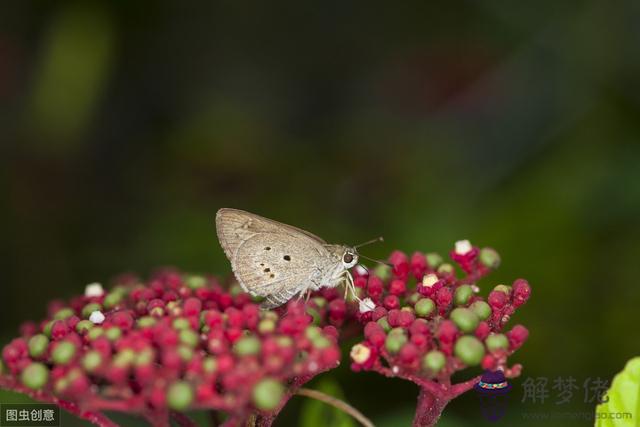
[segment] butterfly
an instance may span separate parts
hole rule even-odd
[[[329,244],[319,237],[307,231],[244,211],[230,208],[223,208],[218,211],[216,217],[216,226],[218,239],[231,265],[235,276],[243,290],[255,296],[264,297],[261,308],[268,309],[278,307],[297,295],[301,297],[324,287],[335,287],[343,283],[350,292],[358,299],[350,269],[358,263],[359,257],[357,247],[335,244]]]

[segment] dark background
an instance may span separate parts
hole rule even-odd
[[[1,343],[7,342],[23,320],[42,317],[48,300],[80,293],[86,284],[129,271],[146,274],[157,266],[172,265],[190,271],[229,274],[229,267],[215,236],[213,217],[220,206],[242,208],[313,231],[329,241],[355,243],[383,234],[386,243],[367,248],[367,255],[384,256],[394,249],[448,252],[456,239],[467,238],[478,245],[495,247],[503,256],[503,266],[484,282],[484,290],[519,277],[530,279],[534,295],[511,322],[524,323],[531,331],[530,339],[511,361],[524,363],[523,377],[515,381],[506,425],[541,425],[540,421],[525,422],[523,413],[593,413],[594,403],[584,403],[583,381],[610,377],[640,352],[638,334],[640,234],[640,50],[640,2],[556,1],[519,2],[486,0],[438,3],[417,1],[382,4],[333,1],[303,4],[299,2],[3,2],[0,6],[0,196]],[[326,381],[381,426],[404,425],[415,403],[416,390],[406,382],[350,372],[346,363]],[[443,426],[481,425],[477,399],[469,392],[446,408]],[[549,377],[549,396],[545,404],[522,404],[522,382],[528,377]],[[570,404],[556,405],[552,381],[557,377],[575,377],[579,386]],[[285,411],[278,425],[297,425],[308,409],[298,398]],[[543,422],[547,425],[590,425],[592,421],[566,419]],[[7,403],[19,397],[2,394]]]

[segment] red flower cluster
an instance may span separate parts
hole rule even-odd
[[[317,374],[337,366],[340,358],[336,327],[330,326],[319,327],[322,318],[326,318],[338,325],[345,319],[346,305],[334,296],[335,303],[321,296],[314,300],[313,317],[306,313],[304,304],[293,301],[278,312],[260,310],[246,293],[224,291],[214,280],[165,270],[145,283],[134,282],[117,286],[106,294],[98,284],[89,285],[84,296],[74,298],[67,304],[56,302],[51,305],[48,318],[39,325],[29,324],[22,327],[22,336],[15,339],[4,348],[2,355],[4,363],[0,386],[27,393],[39,400],[54,402],[76,414],[99,425],[115,425],[100,412],[110,410],[141,414],[154,425],[168,425],[170,415],[183,425],[190,423],[182,411],[189,409],[209,409],[227,413],[227,426],[239,425],[252,413],[265,418],[261,425],[267,425],[296,389]]]
[[[353,371],[372,370],[387,376],[407,379],[422,387],[414,425],[423,426],[434,424],[448,401],[471,388],[478,381],[477,377],[463,383],[451,385],[452,373],[465,368],[478,365],[487,370],[502,369],[507,377],[519,376],[521,365],[507,368],[507,358],[527,340],[528,332],[524,326],[516,325],[508,332],[502,333],[503,328],[517,307],[525,303],[532,292],[526,280],[518,279],[511,286],[497,285],[486,300],[478,294],[476,282],[499,264],[499,256],[493,249],[473,247],[468,241],[460,241],[450,255],[465,273],[463,277],[457,277],[453,265],[445,263],[440,255],[415,253],[410,257],[399,251],[393,252],[388,260],[393,267],[373,273],[356,270],[355,285],[360,288],[362,298],[358,318],[364,326],[364,340],[352,347],[351,354]]]

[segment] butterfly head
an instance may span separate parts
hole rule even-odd
[[[358,262],[359,257],[358,253],[356,249],[352,247],[345,247],[341,259],[343,265],[345,269],[349,269],[356,265]]]

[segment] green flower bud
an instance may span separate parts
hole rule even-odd
[[[456,305],[466,305],[473,294],[473,290],[471,286],[467,284],[458,287],[455,292],[454,296],[454,300]]]
[[[276,380],[267,378],[257,383],[253,390],[253,402],[257,409],[268,411],[276,408],[281,401],[285,390],[283,385]]]
[[[92,372],[99,368],[102,363],[102,356],[99,352],[95,350],[91,350],[85,354],[83,358],[81,363],[84,369],[88,372]]]
[[[487,302],[479,300],[471,304],[470,309],[478,316],[480,320],[486,320],[491,316],[492,312],[491,308]]]
[[[51,331],[55,320],[52,320],[45,324],[45,325],[43,328],[43,333],[49,338],[51,338]]]
[[[436,350],[432,350],[425,355],[423,359],[423,368],[429,371],[434,374],[438,373],[446,364],[446,359],[445,354],[441,352]]]
[[[235,343],[233,350],[235,354],[240,356],[255,355],[259,353],[261,348],[261,343],[259,339],[252,335],[248,335],[241,338]]]
[[[284,347],[291,347],[293,344],[293,339],[288,336],[280,336],[278,337],[277,338],[277,342],[279,346]]]
[[[44,364],[35,362],[30,364],[22,371],[21,376],[21,381],[23,385],[34,390],[38,390],[42,388],[48,382],[49,376],[49,372]]]
[[[385,317],[381,317],[377,322],[384,330],[385,332],[389,332],[391,330],[391,326],[390,326],[386,317],[385,315]]]
[[[509,295],[511,291],[511,287],[503,284],[498,284],[500,285],[495,286],[493,290],[495,291],[499,291],[504,293],[507,295]]]
[[[177,349],[178,353],[183,361],[188,362],[193,358],[193,350],[191,347],[184,345],[180,345]]]
[[[190,329],[184,329],[180,331],[179,336],[180,342],[181,342],[191,347],[195,347],[198,345],[199,341],[199,336],[197,333]]]
[[[506,350],[509,346],[509,342],[507,337],[503,334],[492,333],[486,338],[485,342],[487,349],[491,352],[498,350]]]
[[[122,332],[120,328],[116,327],[111,327],[106,330],[105,334],[107,338],[111,341],[115,341],[119,339],[122,335]]]
[[[149,313],[151,316],[156,317],[160,317],[164,316],[165,312],[165,309],[162,307],[157,306],[157,307],[152,308]]]
[[[93,312],[96,311],[102,311],[102,306],[99,304],[94,302],[88,304],[83,307],[82,311],[82,315],[83,317],[88,319]]]
[[[136,353],[131,349],[127,348],[120,351],[114,355],[113,362],[115,366],[122,367],[127,367],[131,365],[135,361],[136,357]]]
[[[49,343],[49,339],[43,334],[38,334],[30,338],[28,342],[29,354],[31,357],[36,358],[44,355],[47,349]]]
[[[479,255],[479,259],[482,264],[487,267],[493,269],[497,268],[500,264],[501,260],[499,255],[494,249],[486,247],[481,249]]]
[[[94,340],[103,335],[104,334],[104,330],[103,328],[98,326],[95,326],[89,330],[88,335],[87,335],[90,340]]]
[[[312,343],[315,348],[322,349],[329,347],[331,345],[331,341],[327,338],[321,335],[312,340]]]
[[[413,305],[415,305],[422,297],[419,293],[415,292],[408,297],[407,302]]]
[[[485,350],[483,344],[474,336],[467,335],[459,338],[455,344],[454,351],[455,356],[468,366],[474,366],[479,364],[484,356]]]
[[[104,307],[104,308],[108,310],[113,308],[120,304],[124,296],[124,291],[120,292],[118,292],[114,290],[106,295],[103,301]]]
[[[70,362],[76,353],[76,349],[75,345],[70,342],[66,341],[60,341],[54,348],[51,354],[51,358],[54,363],[60,365],[64,365]]]
[[[94,324],[90,321],[85,319],[80,321],[76,324],[76,331],[79,333],[83,333],[87,332],[94,327]]]
[[[276,327],[276,322],[270,319],[264,319],[259,322],[258,327],[258,331],[263,334],[267,334],[273,332]]]
[[[217,359],[211,356],[208,356],[204,358],[203,363],[203,369],[206,373],[210,373],[210,374],[214,373],[217,369],[218,364],[217,363]]]
[[[401,347],[407,342],[407,337],[404,332],[402,328],[395,328],[390,331],[386,338],[385,343],[385,347],[389,353],[395,354],[400,351]]]
[[[452,274],[456,271],[455,270],[452,264],[444,263],[439,266],[437,270],[437,273],[442,274]]]
[[[66,378],[60,378],[54,382],[54,393],[58,395],[59,395],[63,394],[68,387],[69,385],[69,380]]]
[[[415,305],[415,312],[418,316],[423,317],[428,317],[435,309],[435,303],[429,298],[421,298]]]
[[[206,286],[207,281],[205,277],[196,275],[189,275],[185,280],[185,282],[186,286],[190,288],[195,290],[196,289],[202,288]]]
[[[190,323],[188,319],[184,318],[177,318],[173,320],[172,325],[173,328],[178,330],[189,329],[190,327]]]
[[[391,277],[391,269],[392,268],[387,265],[383,264],[378,264],[374,269],[374,274],[384,281],[385,281]]]
[[[467,333],[472,332],[478,327],[479,319],[475,312],[467,308],[456,308],[451,312],[450,317],[451,319],[456,325],[460,330]]]
[[[432,253],[428,253],[424,256],[426,256],[427,263],[432,269],[436,269],[437,268],[443,263],[443,259],[442,256],[437,253],[431,252]]]
[[[183,411],[189,408],[194,398],[194,393],[190,384],[184,381],[175,381],[168,389],[166,397],[167,403],[170,408],[177,411]]]
[[[322,332],[320,328],[316,326],[310,326],[306,328],[305,333],[306,337],[310,340],[312,340],[321,336],[322,336]]]
[[[74,311],[70,308],[63,308],[58,311],[57,311],[53,317],[54,320],[64,320],[74,315]]]
[[[151,349],[145,349],[136,355],[134,363],[138,366],[144,366],[149,365],[154,362],[155,358],[155,352]]]
[[[138,328],[146,328],[154,326],[156,324],[156,320],[154,317],[148,316],[144,316],[139,318],[136,322]]]

